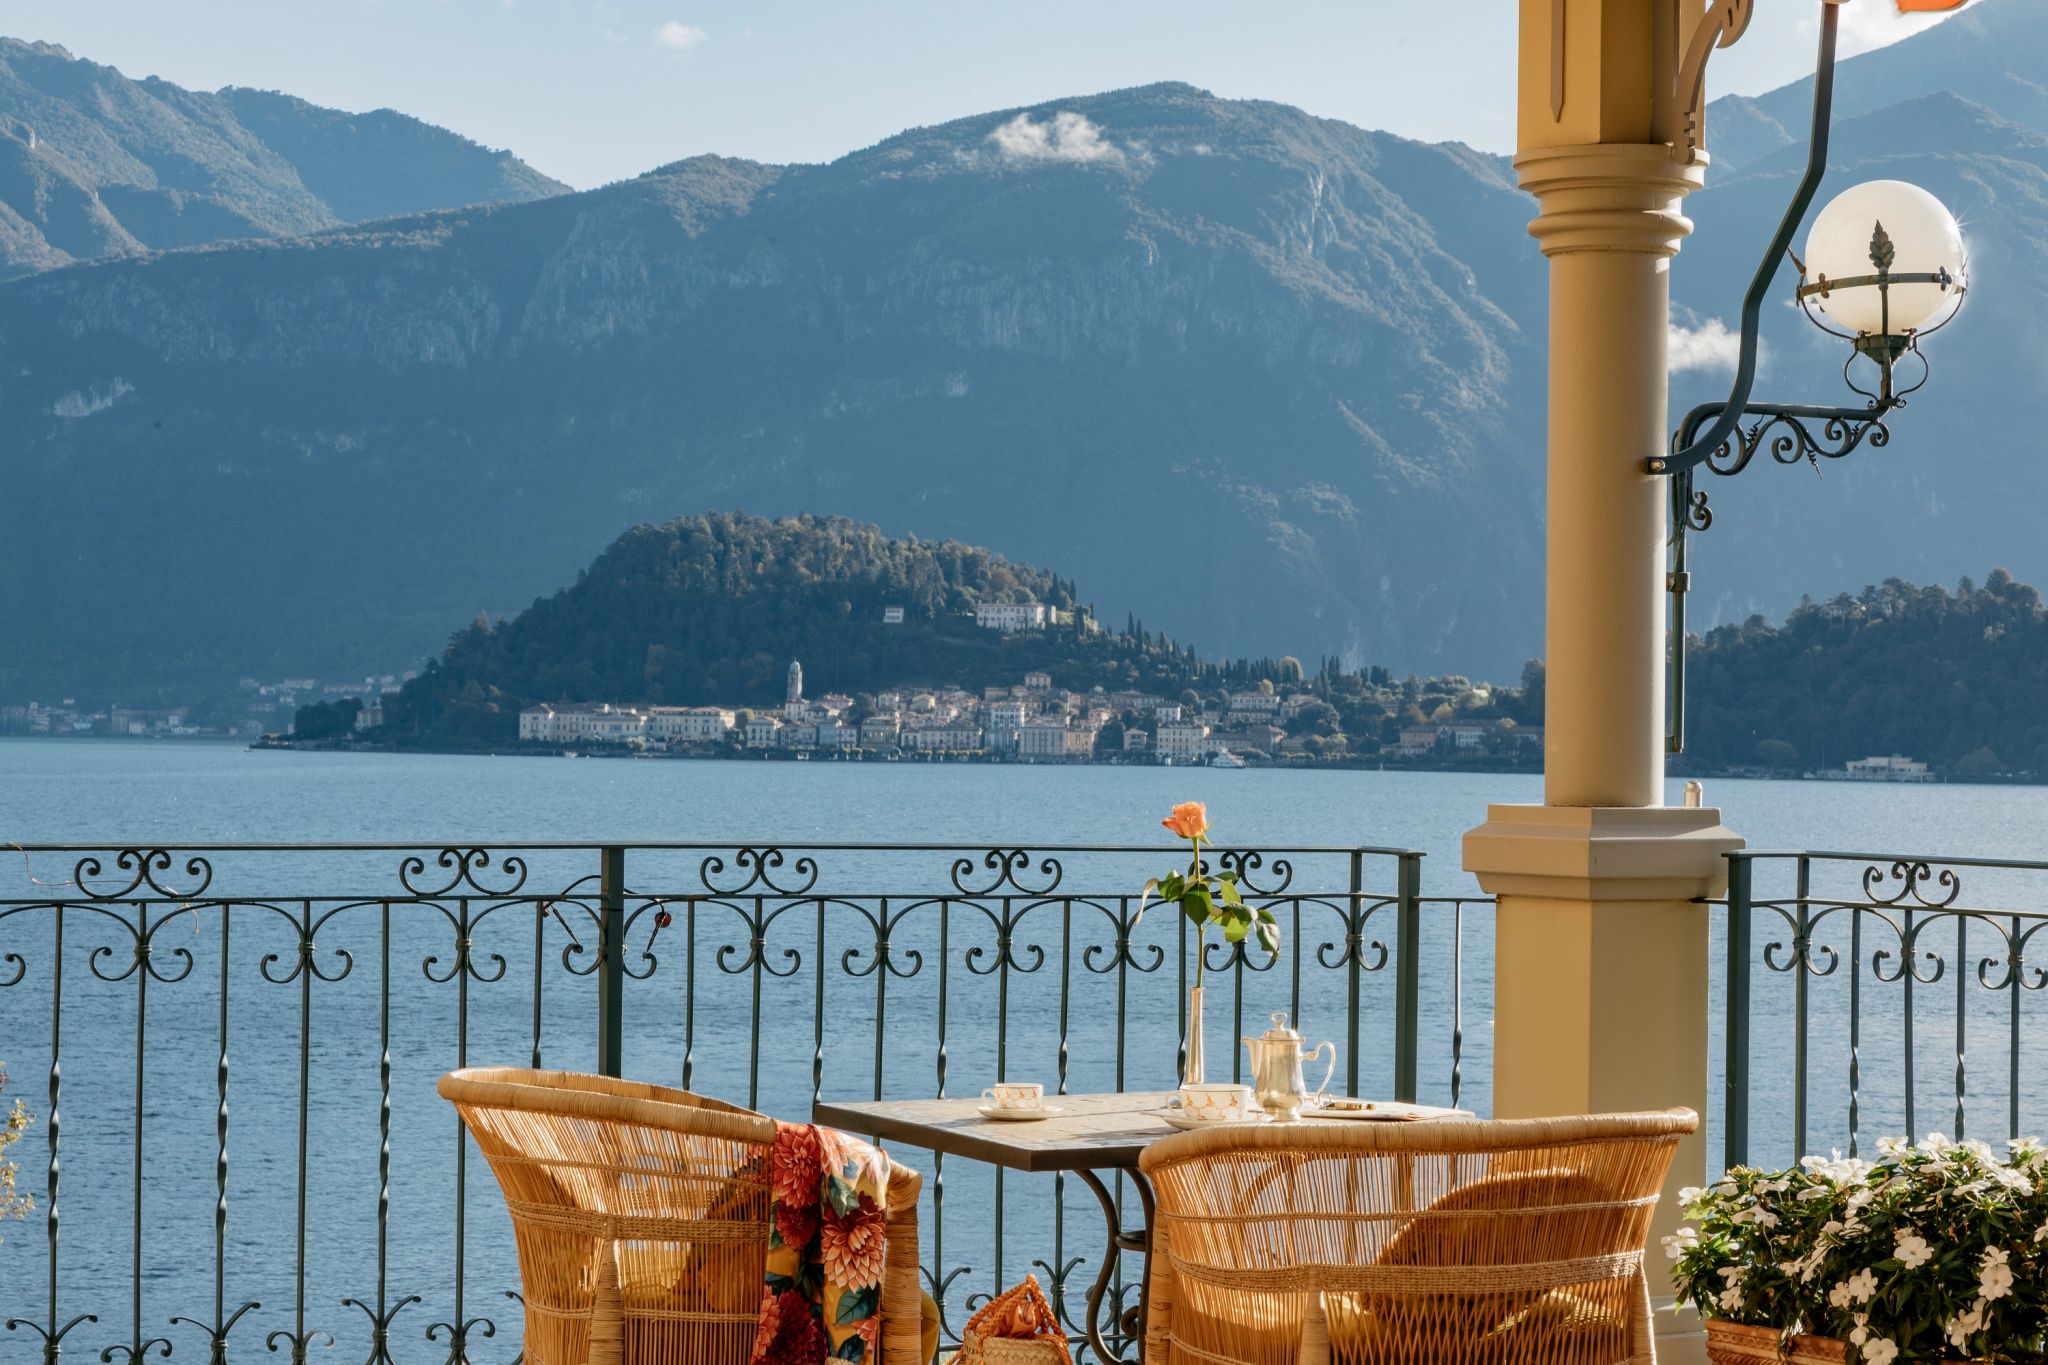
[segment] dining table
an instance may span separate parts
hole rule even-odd
[[[1105,1329],[1101,1310],[1121,1252],[1150,1253],[1154,1218],[1154,1192],[1138,1163],[1148,1145],[1177,1131],[1163,1116],[1177,1101],[1173,1091],[1046,1095],[1047,1114],[1028,1120],[986,1118],[983,1099],[815,1101],[812,1122],[877,1139],[1025,1173],[1073,1173],[1097,1196],[1106,1224],[1106,1249],[1086,1298],[1085,1337],[1100,1365],[1118,1365],[1125,1360],[1110,1341],[1112,1334],[1143,1349],[1149,1284],[1141,1275],[1137,1305]],[[1402,1119],[1471,1115],[1464,1111],[1409,1104],[1339,1098],[1306,1113],[1304,1123],[1340,1117]],[[1109,1182],[1121,1175],[1136,1191],[1141,1220],[1129,1228]]]

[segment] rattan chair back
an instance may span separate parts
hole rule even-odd
[[[776,1124],[765,1116],[686,1091],[602,1076],[512,1068],[471,1068],[444,1075],[438,1091],[454,1104],[500,1183],[517,1245],[525,1313],[524,1359],[532,1365],[746,1365],[759,1323],[770,1222],[769,1156]],[[882,1300],[882,1365],[921,1365],[916,1202],[921,1180],[915,1171],[892,1165],[888,1204],[889,1245]]]
[[[1643,1249],[1654,1207],[1680,1137],[1698,1126],[1691,1110],[1532,1120],[1356,1124],[1318,1122],[1190,1133],[1162,1140],[1145,1151],[1141,1165],[1154,1183],[1157,1209],[1151,1260],[1146,1365],[1425,1365],[1649,1365],[1654,1359]]]

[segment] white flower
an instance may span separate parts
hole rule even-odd
[[[1859,1350],[1859,1357],[1864,1365],[1892,1365],[1899,1353],[1896,1343],[1886,1338],[1874,1338],[1861,1344]]]
[[[1932,1250],[1927,1241],[1914,1230],[1906,1229],[1898,1232],[1894,1254],[1906,1270],[1917,1269],[1932,1257]]]
[[[1866,1268],[1855,1272],[1842,1287],[1847,1291],[1848,1297],[1858,1304],[1867,1304],[1875,1294],[1877,1289],[1877,1280],[1873,1270]]]
[[[1689,1207],[1698,1203],[1706,1192],[1699,1187],[1688,1186],[1681,1189],[1678,1193],[1678,1200],[1681,1206]]]
[[[1985,1250],[1980,1265],[1979,1293],[1983,1302],[1987,1303],[2004,1297],[2011,1292],[2014,1278],[2009,1262],[2009,1255],[2003,1248],[1990,1247]]]
[[[1953,1149],[1954,1145],[1945,1135],[1939,1132],[1931,1132],[1916,1144],[1919,1150],[1926,1153],[1936,1155],[1944,1154]]]
[[[1848,1341],[1852,1344],[1860,1347],[1864,1345],[1869,1338],[1867,1313],[1854,1314],[1854,1328],[1849,1335]]]
[[[1742,1310],[1744,1299],[1740,1286],[1732,1284],[1717,1297],[1717,1303],[1724,1312],[1736,1312]]]
[[[2048,1151],[2037,1137],[2028,1136],[2010,1139],[2008,1144],[2011,1155],[2016,1159],[2037,1157]]]
[[[1815,1185],[1800,1191],[1796,1198],[1797,1202],[1810,1202],[1830,1197],[1834,1192],[1825,1186]]]
[[[2031,1195],[2033,1191],[2032,1181],[2021,1171],[2013,1167],[2001,1164],[1992,1164],[1988,1171],[1990,1178],[1997,1183],[2022,1195]]]
[[[1887,1157],[1897,1157],[1912,1149],[1907,1139],[1895,1136],[1879,1138],[1877,1145],[1880,1154]]]
[[[1831,1307],[1839,1310],[1848,1308],[1851,1300],[1851,1291],[1848,1282],[1839,1282],[1828,1291],[1828,1302]]]
[[[1981,1163],[1987,1165],[1994,1165],[1999,1160],[1988,1144],[1979,1139],[1968,1139],[1956,1145],[1963,1151],[1967,1153]]]
[[[1679,1259],[1698,1245],[1698,1232],[1690,1227],[1681,1227],[1673,1234],[1665,1236],[1662,1240],[1668,1258],[1675,1261]]]
[[[1786,1192],[1790,1187],[1790,1182],[1782,1178],[1759,1182],[1755,1188],[1758,1194],[1772,1194]]]
[[[2038,1244],[2048,1240],[2048,1223],[2044,1223],[2041,1227],[2036,1230],[2031,1239],[2033,1243]]]
[[[1947,1323],[1945,1328],[1949,1343],[1959,1349],[1965,1348],[1970,1337],[1982,1331],[1985,1323],[1985,1302],[1980,1299],[1968,1311],[1953,1318]]]

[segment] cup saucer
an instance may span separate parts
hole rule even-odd
[[[1196,1119],[1177,1107],[1155,1111],[1156,1116],[1173,1128],[1183,1131],[1195,1131],[1224,1128],[1259,1126],[1271,1121],[1269,1115],[1262,1111],[1251,1111],[1239,1118],[1210,1120]]]
[[[1041,1105],[1030,1109],[1004,1108],[994,1105],[979,1105],[976,1111],[984,1118],[998,1121],[1019,1122],[1040,1120],[1063,1113],[1063,1107],[1056,1105]]]

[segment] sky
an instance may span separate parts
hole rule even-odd
[[[716,153],[773,162],[822,162],[921,124],[1162,80],[1184,80],[1224,96],[1278,100],[1326,116],[1426,140],[1460,140],[1490,151],[1512,150],[1513,0],[802,0],[0,0],[0,34],[60,43],[79,56],[202,90],[233,84],[279,90],[351,112],[389,106],[519,155],[542,172],[583,189],[695,154]],[[1811,72],[1819,0],[1759,0],[1749,35],[1710,64],[1710,95],[1763,92]],[[1900,19],[1889,0],[1850,0],[1843,8],[1844,55],[1893,41],[1932,21]]]

